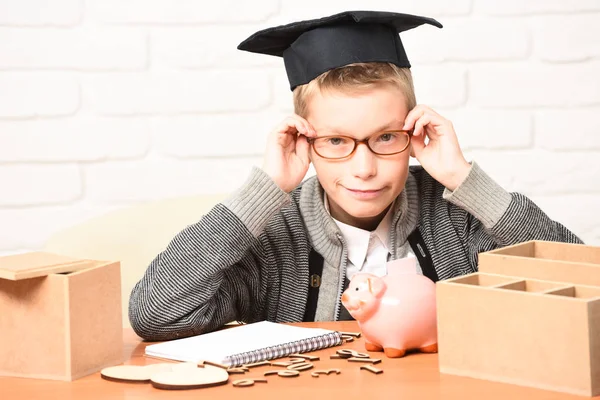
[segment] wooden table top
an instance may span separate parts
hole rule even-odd
[[[533,400],[585,399],[583,397],[519,386],[438,373],[438,354],[410,353],[403,358],[393,359],[386,358],[382,353],[372,353],[372,357],[383,359],[375,367],[385,372],[376,375],[360,369],[362,364],[328,358],[340,348],[350,348],[364,353],[364,343],[361,338],[351,343],[311,353],[321,358],[314,362],[315,369],[339,368],[342,373],[315,378],[307,371],[301,372],[299,377],[288,378],[268,376],[268,383],[258,383],[250,387],[233,387],[231,382],[238,379],[263,377],[263,372],[275,369],[270,366],[255,367],[243,375],[232,375],[226,385],[207,388],[177,391],[156,389],[148,383],[129,383],[113,382],[102,379],[99,372],[72,382],[0,377],[0,400],[15,399],[181,399],[224,398],[243,397],[249,399],[309,399],[316,396],[329,400],[366,399],[500,399],[504,400],[525,398]],[[152,342],[143,342],[129,329],[125,329],[124,336],[125,365],[145,365],[165,361],[144,357],[144,347]],[[359,332],[358,325],[353,321],[322,323],[302,323],[297,325],[339,330],[349,332]]]

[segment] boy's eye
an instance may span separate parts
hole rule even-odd
[[[327,144],[336,146],[341,145],[346,143],[346,141],[344,138],[336,137],[330,137],[332,138],[327,138]]]
[[[383,133],[378,137],[378,141],[387,142],[393,140],[395,137],[396,136],[392,133]]]

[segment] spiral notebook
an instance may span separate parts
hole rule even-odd
[[[148,356],[187,362],[198,362],[205,361],[217,363],[232,367],[256,362],[284,357],[292,354],[313,351],[342,344],[341,333],[336,331],[280,324],[267,321],[253,323],[191,337],[164,342],[147,346],[144,353]]]

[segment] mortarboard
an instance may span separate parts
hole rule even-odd
[[[348,11],[318,19],[301,21],[269,28],[256,32],[238,45],[238,50],[283,57],[291,91],[297,86],[307,83],[326,71],[353,63],[362,62],[389,62],[401,67],[410,68],[410,64],[398,33],[426,24],[442,28],[439,22],[431,18],[399,13],[375,11]]]

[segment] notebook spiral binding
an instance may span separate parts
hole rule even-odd
[[[256,362],[284,357],[292,354],[313,351],[338,345],[342,343],[341,333],[337,331],[311,338],[269,347],[258,350],[236,354],[228,357],[224,360],[224,364],[228,364],[232,367],[237,367],[242,365]]]

